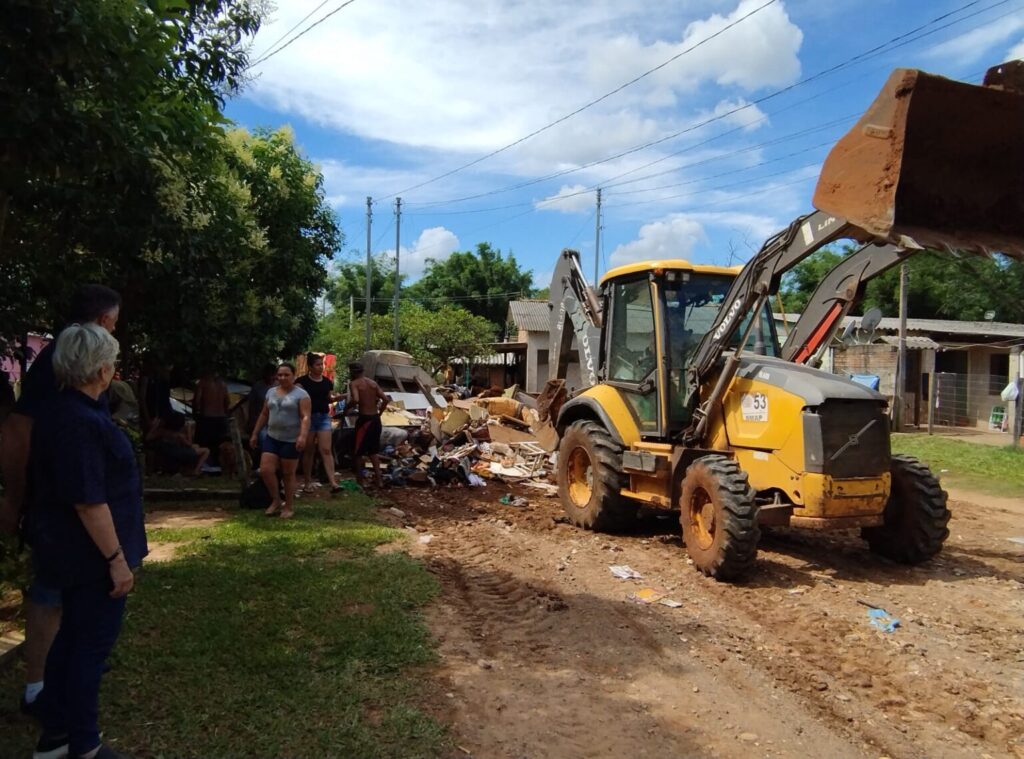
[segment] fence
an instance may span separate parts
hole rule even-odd
[[[940,426],[969,427],[996,432],[1008,432],[1011,413],[1010,404],[999,397],[1009,380],[1004,376],[981,374],[963,374],[938,371],[935,376],[933,397],[928,398],[928,388],[922,388],[923,401],[931,406],[933,423]]]

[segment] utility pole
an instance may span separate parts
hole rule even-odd
[[[393,307],[394,315],[394,324],[393,349],[397,351],[399,348],[399,305],[400,283],[400,268],[399,264],[400,254],[400,233],[401,211],[401,198],[397,196],[395,205],[396,225],[395,262]]]
[[[899,313],[898,357],[898,365],[894,398],[895,407],[893,417],[894,430],[898,432],[902,431],[904,422],[904,402],[907,371],[907,347],[906,343],[909,277],[907,263],[902,263],[900,270]]]
[[[1021,444],[1021,438],[1024,433],[1024,349],[1020,346],[1016,346],[1011,353],[1011,362],[1016,362],[1015,372],[1012,367],[1010,372],[1016,374],[1015,382],[1018,390],[1018,396],[1014,402],[1014,409],[1013,424],[1011,428],[1012,444],[1013,448],[1019,448]]]
[[[350,294],[350,319],[349,328],[350,330],[354,329],[354,294]]]
[[[595,238],[595,248],[594,275],[593,288],[597,287],[599,272],[600,251],[601,241],[601,218],[602,196],[602,189],[598,187],[596,195],[596,215]]]
[[[372,259],[371,250],[372,196],[366,196],[366,229],[367,233],[366,250],[366,289],[365,312],[365,351],[371,350],[372,328]]]

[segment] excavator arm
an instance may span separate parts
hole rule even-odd
[[[746,332],[752,327],[765,300],[778,290],[782,275],[822,247],[845,237],[856,237],[864,233],[843,219],[818,210],[797,219],[784,230],[768,240],[761,249],[743,268],[728,291],[711,328],[698,345],[688,372],[687,388],[684,403],[693,413],[691,426],[684,432],[684,439],[692,443],[700,441],[707,427],[710,414],[720,401],[738,367],[739,348],[726,356],[723,366],[722,358],[743,322],[743,317],[749,315]],[[699,399],[702,388],[717,372],[718,378],[710,395],[704,400]],[[745,333],[739,340],[740,347],[746,343]]]
[[[739,274],[725,299],[714,324],[699,345],[689,371],[684,402],[693,420],[682,436],[688,444],[699,445],[739,366],[739,355],[748,335],[742,335],[734,351],[728,351],[745,315],[751,315],[745,330],[750,330],[765,299],[777,291],[782,274],[821,247],[846,236],[866,245],[835,268],[818,288],[807,311],[785,343],[783,356],[805,363],[831,335],[867,280],[924,247],[983,254],[995,251],[1024,258],[1024,114],[1024,62],[1010,62],[989,69],[983,86],[957,82],[914,69],[896,69],[861,119],[829,152],[818,180],[812,204],[819,210],[798,220],[769,240]],[[706,387],[715,378],[709,394]]]
[[[549,296],[550,320],[549,377],[553,379],[565,379],[569,363],[572,341],[575,336],[579,355],[580,377],[584,387],[589,387],[598,383],[599,352],[602,318],[600,305],[596,296],[588,284],[580,266],[579,252],[565,248],[561,253],[552,277]]]
[[[831,338],[852,306],[860,299],[868,281],[919,252],[919,248],[903,248],[898,246],[869,244],[848,255],[821,280],[815,289],[795,326],[791,329],[781,351],[782,358],[800,364],[807,364]]]

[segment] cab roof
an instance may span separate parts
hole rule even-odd
[[[742,270],[743,266],[723,267],[725,266],[693,264],[683,259],[660,259],[642,261],[628,264],[614,268],[606,272],[600,279],[600,286],[608,281],[627,275],[659,269],[670,270],[678,270],[706,274],[735,276]]]

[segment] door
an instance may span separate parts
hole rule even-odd
[[[611,314],[607,331],[606,360],[606,384],[618,388],[637,420],[642,436],[660,435],[657,383],[657,345],[651,285],[648,277],[628,281],[618,281],[611,285]]]

